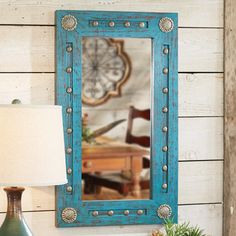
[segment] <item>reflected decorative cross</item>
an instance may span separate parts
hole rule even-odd
[[[82,97],[82,103],[92,106],[96,106],[106,102],[110,97],[121,96],[121,87],[128,79],[130,75],[131,69],[131,63],[128,55],[124,50],[124,40],[116,40],[108,38],[84,37],[82,43],[83,47],[82,68],[82,82],[83,86]]]

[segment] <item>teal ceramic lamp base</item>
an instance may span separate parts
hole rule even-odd
[[[6,217],[0,229],[0,236],[31,236],[33,235],[30,230],[26,223],[22,214],[21,207],[21,197],[24,190],[24,188],[10,187],[12,188],[4,188],[7,194],[8,204]]]

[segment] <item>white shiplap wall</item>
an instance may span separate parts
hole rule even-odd
[[[179,217],[180,221],[186,220],[205,228],[206,233],[216,236],[222,236],[222,216],[223,142],[223,31],[223,0],[154,0],[79,0],[75,1],[57,0],[19,0],[15,1],[5,0],[0,0],[0,104],[8,104],[15,98],[21,99],[23,103],[42,104],[54,104],[54,83],[55,77],[54,54],[54,11],[58,9],[140,11],[167,12],[179,12],[179,107],[179,174]],[[55,207],[54,189],[50,187],[44,188],[30,188],[26,190],[23,200],[23,206],[27,220],[36,236],[55,235],[53,236],[100,235],[145,236],[149,235],[154,226],[133,226],[86,228],[58,229],[54,227],[54,211]],[[0,212],[4,212],[6,208],[6,197],[2,190],[0,196]],[[0,222],[4,219],[4,214],[0,213]]]

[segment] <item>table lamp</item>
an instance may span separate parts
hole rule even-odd
[[[21,196],[25,186],[43,186],[58,185],[67,183],[64,146],[62,114],[62,110],[60,106],[48,106],[26,105],[16,104],[14,105],[0,105],[0,186],[9,186],[3,189],[7,192],[8,203],[6,217],[0,229],[0,236],[24,236],[32,234],[24,219],[21,209]]]

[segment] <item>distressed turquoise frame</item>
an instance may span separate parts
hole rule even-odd
[[[57,187],[57,196],[56,213],[57,226],[61,227],[84,226],[117,225],[136,224],[156,224],[163,223],[163,219],[172,211],[171,217],[176,223],[178,214],[178,137],[178,96],[177,91],[178,87],[177,40],[178,25],[176,13],[156,13],[122,12],[80,11],[71,11],[61,10],[56,12],[56,52],[57,56],[56,69],[57,76],[56,87],[56,99],[58,104],[63,106],[63,115],[65,138],[66,159],[68,171],[68,184]],[[109,37],[116,38],[126,37],[133,38],[152,38],[152,44],[153,72],[152,85],[152,110],[151,121],[152,126],[151,139],[152,143],[151,148],[151,195],[150,200],[108,201],[82,201],[81,178],[81,93],[81,80],[82,76],[81,57],[82,49],[81,44],[83,36]],[[67,15],[73,16],[77,20],[77,24],[74,29],[66,29],[62,27],[62,18]],[[160,28],[161,19],[166,17],[173,21],[174,27],[168,32]],[[67,46],[71,46],[74,49],[71,53],[66,51]],[[132,22],[130,27],[123,27],[126,21]],[[70,93],[66,92],[67,87],[72,87],[74,92]],[[115,21],[115,27],[109,27],[109,21]],[[100,25],[93,27],[93,21],[98,21]],[[73,128],[73,132],[68,135],[67,128]],[[113,216],[108,216],[107,212],[111,210],[114,212]],[[129,210],[130,214],[127,216],[123,215],[125,210]],[[137,210],[142,210],[144,214],[138,215]],[[168,127],[168,132],[163,132],[164,126]],[[93,216],[93,211],[98,211],[98,216]],[[169,168],[167,171],[162,170],[165,165]],[[72,68],[71,73],[67,70],[68,66]],[[144,22],[143,27],[140,27],[139,22]],[[165,146],[169,146],[167,151],[162,148]],[[167,53],[163,52],[166,47],[168,49]],[[168,88],[168,92],[163,90],[163,88]],[[168,112],[162,109],[168,107]],[[67,109],[72,107],[72,111]],[[168,68],[165,72],[164,68]]]

